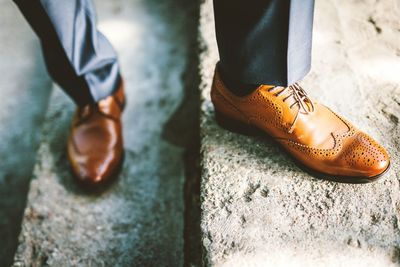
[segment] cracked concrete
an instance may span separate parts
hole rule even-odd
[[[214,66],[218,58],[214,34],[212,11],[212,1],[207,0],[201,6],[200,40],[203,51],[200,56],[201,92],[201,157],[202,179],[201,188],[202,214],[201,223],[205,264],[211,266],[394,266],[400,266],[400,233],[399,229],[400,207],[399,181],[400,133],[399,119],[400,115],[400,35],[399,4],[396,0],[384,1],[365,0],[361,1],[316,0],[313,47],[313,70],[301,83],[312,96],[347,118],[382,143],[392,156],[392,167],[383,179],[376,183],[364,185],[348,185],[318,180],[303,172],[271,141],[242,136],[224,131],[216,125],[209,93]]]

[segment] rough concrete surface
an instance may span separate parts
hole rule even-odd
[[[312,96],[348,118],[383,144],[392,156],[392,167],[383,179],[373,184],[357,185],[340,184],[318,180],[303,172],[270,141],[242,136],[224,131],[215,124],[214,113],[209,94],[214,65],[218,58],[214,35],[212,11],[212,1],[206,0],[201,7],[200,40],[203,50],[200,59],[201,89],[201,165],[202,171],[201,194],[202,207],[201,224],[205,265],[213,266],[400,266],[400,233],[399,229],[400,209],[399,161],[400,153],[400,20],[399,2],[395,0],[382,1],[368,0],[316,0],[313,47],[313,65],[311,73],[301,83]]]
[[[0,114],[0,238],[1,242],[0,249],[0,266],[9,266],[12,262],[13,257],[17,244],[17,240],[29,184],[35,160],[35,155],[39,142],[41,125],[44,118],[51,87],[50,81],[46,73],[42,59],[38,41],[12,1],[6,0],[0,0],[0,71],[1,75],[0,84],[1,105]]]
[[[183,266],[184,232],[184,172],[183,154],[186,140],[190,140],[194,129],[190,116],[193,108],[178,106],[186,97],[186,69],[189,56],[196,45],[197,15],[198,6],[195,0],[190,2],[176,0],[163,1],[135,0],[103,1],[97,0],[100,23],[100,29],[108,36],[118,52],[126,85],[128,104],[124,114],[125,162],[118,181],[105,192],[91,195],[81,189],[73,182],[68,166],[65,150],[69,124],[74,107],[71,101],[59,89],[53,91],[43,130],[43,137],[38,154],[38,158],[30,188],[20,236],[20,242],[13,266]],[[174,120],[180,121],[183,131],[177,131],[174,127]],[[173,113],[179,109],[184,115]]]

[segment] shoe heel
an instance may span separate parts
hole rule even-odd
[[[215,112],[215,116],[217,124],[222,128],[231,132],[232,132],[248,136],[251,136],[258,135],[259,131],[258,129],[253,126],[250,125],[228,117],[220,112],[216,110]]]

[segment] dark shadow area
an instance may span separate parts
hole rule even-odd
[[[200,138],[199,134],[200,126],[199,113],[200,97],[199,86],[200,82],[199,67],[199,50],[197,38],[198,34],[200,1],[196,1],[196,6],[186,1],[179,1],[186,5],[191,4],[190,15],[192,18],[187,28],[186,36],[189,47],[187,64],[182,77],[184,89],[183,99],[181,103],[164,127],[163,133],[163,137],[170,142],[184,148],[184,152],[183,156],[185,177],[184,192],[184,200],[185,204],[184,217],[184,266],[202,266],[201,241],[200,216],[200,168],[199,164],[200,148]]]

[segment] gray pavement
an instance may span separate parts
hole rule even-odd
[[[38,146],[41,126],[44,118],[50,92],[51,84],[44,67],[38,41],[12,1],[6,0],[0,0],[0,71],[1,75],[0,84],[0,90],[2,107],[0,111],[0,236],[1,243],[0,250],[0,266],[7,266],[11,264],[16,247],[20,224],[25,204],[28,187],[34,164],[36,151]]]
[[[400,123],[400,33],[399,5],[397,0],[380,1],[366,0],[355,1],[333,0],[316,0],[313,48],[313,65],[311,73],[301,83],[312,96],[346,117],[375,138],[387,148],[392,158],[392,168],[383,179],[376,183],[364,185],[348,185],[318,180],[303,172],[272,142],[226,132],[216,125],[209,93],[214,66],[218,58],[214,35],[211,0],[205,0],[201,7],[200,40],[204,51],[200,54],[201,124],[200,128],[201,144],[201,218],[202,240],[205,264],[211,266],[383,266],[400,266],[400,183]]]
[[[114,45],[119,55],[127,90],[128,104],[124,113],[125,161],[122,171],[117,182],[104,192],[96,194],[88,194],[80,189],[72,180],[65,153],[66,138],[74,105],[58,88],[53,90],[43,129],[43,134],[25,211],[14,266],[182,266],[184,262],[184,246],[194,240],[184,235],[191,226],[185,225],[186,209],[196,206],[195,200],[185,207],[185,199],[192,197],[189,193],[197,190],[195,185],[186,186],[185,175],[195,173],[186,166],[195,164],[184,155],[188,148],[195,149],[198,140],[196,129],[198,129],[197,112],[198,103],[196,95],[196,65],[191,61],[196,50],[198,15],[198,1],[171,0],[167,1],[137,0],[96,1],[101,29]]]

